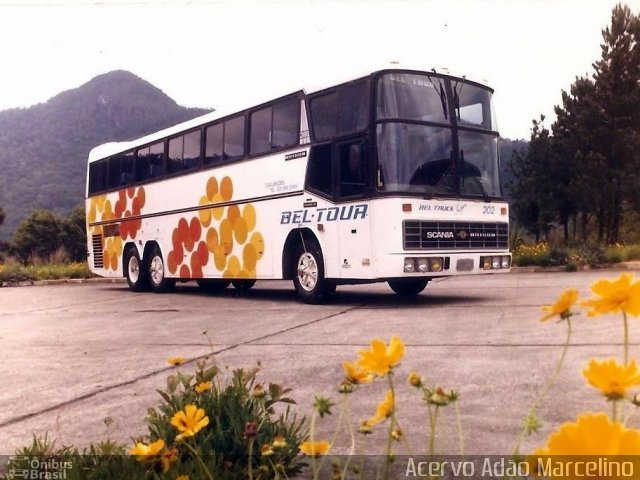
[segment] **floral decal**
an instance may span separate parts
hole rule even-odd
[[[264,239],[260,232],[254,231],[257,219],[255,207],[251,204],[244,205],[216,206],[200,209],[195,216],[180,218],[171,235],[172,249],[168,254],[167,261],[169,272],[182,278],[200,278],[204,277],[203,268],[212,264],[218,272],[222,272],[223,278],[256,278],[256,264],[264,255]],[[204,195],[199,198],[199,206],[203,207],[231,201],[233,197],[233,181],[226,175],[220,181],[215,177],[210,177],[207,182]]]
[[[104,269],[117,271],[123,252],[123,241],[130,239],[135,239],[142,225],[141,219],[131,217],[139,217],[142,213],[146,199],[144,187],[119,190],[114,204],[105,194],[91,198],[87,216],[88,224],[113,220],[123,219],[119,226],[119,235],[105,237],[103,247]],[[104,234],[103,226],[92,226],[88,228],[91,234]]]

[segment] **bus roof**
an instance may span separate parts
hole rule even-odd
[[[148,145],[163,139],[189,130],[242,111],[271,101],[280,97],[297,93],[311,94],[352,81],[369,76],[377,72],[388,70],[406,70],[435,73],[439,75],[461,78],[467,78],[463,75],[454,75],[446,69],[426,69],[422,66],[396,62],[391,62],[372,70],[361,70],[360,74],[353,72],[349,75],[340,75],[330,81],[325,79],[310,84],[305,88],[294,91],[287,91],[280,95],[271,95],[267,98],[263,98],[248,105],[243,108],[225,108],[208,113],[139,138],[130,141],[105,143],[95,147],[90,151],[88,161],[90,163],[120,153],[130,150],[142,145]],[[486,86],[486,81],[481,82],[469,80]]]

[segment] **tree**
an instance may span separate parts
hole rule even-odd
[[[87,255],[86,217],[84,206],[79,206],[73,210],[70,214],[62,223],[62,229],[60,237],[60,244],[64,246],[71,261],[79,262],[86,261]]]
[[[610,27],[603,30],[602,58],[593,65],[595,70],[594,76],[597,100],[607,121],[600,127],[608,134],[602,136],[602,153],[605,159],[606,177],[606,204],[600,219],[600,227],[608,243],[614,243],[618,241],[623,204],[637,195],[638,170],[640,163],[637,153],[640,146],[640,16],[634,16],[628,6],[619,5],[613,9]]]
[[[508,166],[508,172],[512,179],[506,184],[506,188],[512,200],[512,208],[518,223],[535,237],[537,243],[542,235],[547,236],[555,217],[554,206],[554,194],[556,182],[553,177],[551,167],[553,155],[549,130],[544,127],[544,115],[538,120],[533,120],[533,124],[529,147],[526,153],[517,152]]]
[[[5,217],[5,213],[2,207],[0,207],[0,225],[2,225],[4,221]]]
[[[60,235],[62,231],[62,222],[50,212],[46,210],[35,210],[19,225],[14,237],[12,244],[12,250],[19,260],[25,263],[35,256],[46,259],[52,255],[60,246]]]

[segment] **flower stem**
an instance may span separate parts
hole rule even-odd
[[[396,410],[396,402],[395,391],[391,371],[387,376],[390,390],[392,395],[393,401],[393,407],[391,413],[387,442],[386,453],[384,476],[384,480],[388,480],[389,476],[389,469],[391,461],[392,453],[392,444],[393,440],[392,433],[395,426]]]
[[[342,475],[342,479],[346,478],[347,471],[350,461],[352,457],[355,452],[355,436],[353,428],[350,407],[350,400],[349,396],[346,396],[344,406],[346,410],[347,414],[347,424],[349,429],[350,441],[350,449],[343,470]]]
[[[624,335],[624,367],[628,366],[628,362],[629,356],[628,352],[629,348],[629,337],[628,320],[626,312],[623,310]]]
[[[612,405],[612,420],[613,422],[617,422],[618,420],[618,402],[617,400],[613,400],[611,401]]]
[[[464,461],[464,435],[460,413],[457,401],[452,403],[454,403],[454,409],[456,417],[456,421],[458,433],[459,441],[459,453]]]
[[[551,376],[536,399],[528,412],[526,417],[527,421],[534,416],[541,403],[544,398],[555,384],[556,383],[561,370],[570,344],[570,340],[572,333],[572,327],[570,318],[566,318],[567,328],[567,334],[560,358]],[[519,455],[521,445],[528,430],[528,425],[525,424],[518,438],[518,440],[514,449],[513,456]]]
[[[313,411],[310,427],[310,441],[313,445],[315,441],[315,429],[317,417],[317,411],[314,407],[314,413]],[[317,456],[312,454],[311,459],[313,476],[313,480],[318,480],[318,473],[319,473],[317,461]]]
[[[194,455],[202,467],[206,475],[209,480],[213,480],[213,477],[211,473],[204,462],[203,461],[200,455],[188,442],[184,442],[184,444]]]
[[[253,449],[254,439],[253,437],[249,440],[248,451],[248,478],[249,480],[253,480]]]
[[[437,427],[437,423],[439,410],[439,405],[435,405],[435,410],[431,424],[430,434],[429,447],[428,455],[432,457],[435,453],[435,440]]]

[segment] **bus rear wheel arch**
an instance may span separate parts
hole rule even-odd
[[[401,278],[399,279],[391,279],[387,282],[389,286],[398,296],[407,297],[415,296],[421,293],[425,288],[430,280],[429,278]]]

